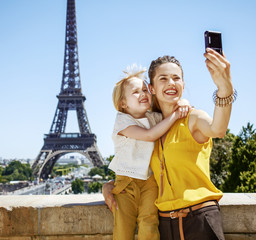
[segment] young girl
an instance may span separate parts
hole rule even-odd
[[[111,193],[114,193],[118,208],[112,208],[114,216],[114,226],[113,239],[122,240],[129,240],[134,239],[134,235],[136,228],[136,224],[138,224],[138,240],[156,240],[160,239],[158,228],[158,211],[154,203],[157,197],[158,192],[156,183],[149,165],[154,145],[154,141],[161,137],[171,126],[177,119],[185,117],[189,110],[188,106],[181,107],[177,106],[176,110],[169,116],[163,120],[160,113],[150,112],[151,104],[151,96],[144,81],[146,78],[144,72],[147,70],[139,68],[134,64],[124,72],[126,76],[116,84],[113,93],[113,99],[114,105],[118,112],[117,114],[112,137],[115,147],[115,155],[108,167],[116,173],[115,187]],[[172,94],[172,90],[169,90],[170,94]]]

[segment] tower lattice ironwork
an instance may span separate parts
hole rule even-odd
[[[58,159],[65,154],[75,152],[80,153],[90,160],[94,166],[101,166],[104,162],[96,144],[96,135],[92,133],[84,105],[85,97],[82,93],[81,88],[78,53],[77,36],[76,11],[75,8],[75,0],[67,0],[66,32],[65,41],[65,46],[64,63],[61,89],[59,95],[57,96],[58,100],[57,108],[54,117],[49,134],[45,134],[44,144],[32,167],[34,175],[40,178],[47,179]],[[65,133],[68,114],[68,111],[76,111],[79,128],[80,133]]]

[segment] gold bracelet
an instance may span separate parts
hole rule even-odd
[[[221,107],[225,107],[230,105],[231,104],[236,100],[237,96],[237,91],[234,89],[232,94],[226,97],[222,98],[217,95],[217,90],[214,91],[213,96],[213,100],[215,104],[215,106]]]

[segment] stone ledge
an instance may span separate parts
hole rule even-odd
[[[63,235],[59,236],[40,236],[22,237],[24,236],[16,237],[1,237],[0,235],[0,240],[86,240],[112,240],[113,238],[113,236],[111,235],[101,235],[97,234],[99,235],[94,235],[90,236],[86,235],[82,235],[76,236],[72,235],[66,236]]]
[[[0,240],[60,240],[83,239],[94,240],[98,239],[107,240],[112,239],[113,223],[113,218],[112,214],[105,204],[102,194],[93,194],[89,195],[60,195],[40,196],[36,195],[10,196],[0,196]],[[220,203],[224,229],[226,240],[249,240],[256,239],[256,194],[243,194],[225,193]]]
[[[225,193],[223,197],[220,202],[222,218],[223,222],[223,228],[225,233],[243,233],[254,234],[256,240],[256,193]],[[239,239],[237,238],[231,238],[234,239]]]

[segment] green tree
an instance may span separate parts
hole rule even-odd
[[[115,173],[111,170],[108,168],[109,163],[111,162],[114,157],[114,155],[110,155],[106,160],[107,161],[107,165],[105,165],[107,170],[106,170],[105,174],[106,174],[107,177],[108,175],[108,179],[115,179]]]
[[[23,164],[19,161],[13,161],[3,170],[2,174],[3,178],[7,179],[8,181],[17,180],[33,180],[32,170],[29,164]]]
[[[84,192],[84,184],[82,180],[77,178],[71,183],[72,191],[75,193],[73,194],[78,194]]]
[[[54,177],[58,176],[62,176],[63,172],[64,174],[67,173],[68,173],[72,171],[72,169],[78,168],[78,165],[73,163],[70,163],[66,165],[61,165],[57,163],[53,168],[52,172],[51,173],[52,176]]]
[[[88,174],[88,175],[92,177],[93,176],[97,174],[103,177],[103,179],[107,179],[106,178],[110,179],[114,179],[115,177],[115,173],[111,170],[108,168],[109,163],[110,163],[114,156],[115,155],[110,155],[106,160],[107,164],[105,165],[103,165],[99,167],[95,167],[90,170]]]
[[[211,179],[215,186],[218,188],[222,189],[222,186],[227,178],[229,173],[229,165],[231,161],[231,150],[233,142],[235,138],[235,135],[229,132],[231,131],[227,130],[227,132],[224,138],[214,138],[213,141],[213,147],[210,159],[210,169]]]
[[[92,168],[89,172],[88,175],[92,177],[93,176],[97,174],[103,177],[104,179],[105,177],[105,173],[104,169],[97,167]]]
[[[114,155],[110,155],[107,159],[106,157],[106,161],[108,162],[108,165],[112,160],[114,157]]]
[[[248,123],[246,127],[242,127],[240,134],[235,138],[234,143],[232,149],[232,160],[229,167],[230,174],[227,180],[224,185],[224,191],[231,192],[256,192],[256,136],[255,129],[253,129],[253,124]]]
[[[2,182],[2,173],[4,169],[4,168],[0,166],[0,182]]]
[[[99,191],[102,187],[103,184],[99,182],[92,182],[88,184],[88,193],[90,193],[94,192],[95,193],[99,192]]]

